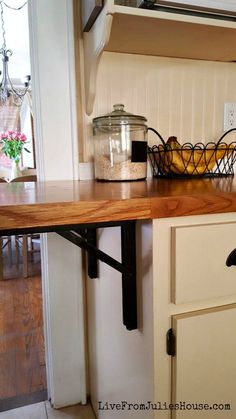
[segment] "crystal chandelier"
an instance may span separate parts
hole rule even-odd
[[[0,50],[0,54],[2,57],[2,71],[0,71],[0,75],[2,78],[0,81],[0,105],[6,105],[9,99],[11,99],[15,105],[20,106],[26,93],[29,89],[30,81],[31,78],[30,75],[26,76],[26,80],[23,87],[19,88],[14,87],[9,75],[8,68],[9,59],[12,55],[12,51],[6,47],[5,30],[5,26],[3,10],[3,0],[0,1],[1,25],[3,42],[2,47]],[[16,9],[9,6],[5,3],[4,4],[8,7],[15,10],[19,10],[27,4],[27,0],[22,6]]]

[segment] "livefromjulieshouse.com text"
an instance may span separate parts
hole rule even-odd
[[[115,411],[137,411],[148,411],[152,410],[161,411],[165,410],[176,411],[196,411],[203,412],[211,410],[214,411],[230,411],[231,407],[230,403],[224,403],[216,402],[211,404],[205,403],[194,403],[183,401],[176,403],[158,402],[154,402],[148,401],[140,403],[131,403],[127,401],[124,400],[114,403],[106,401],[98,401],[98,410]]]

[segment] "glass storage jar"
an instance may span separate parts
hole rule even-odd
[[[114,107],[114,111],[101,117],[97,117],[93,119],[93,128],[95,143],[95,153],[94,157],[95,169],[95,176],[97,180],[116,181],[125,181],[145,179],[147,174],[147,139],[146,141],[147,131],[146,118],[142,116],[138,116],[124,111],[124,105],[117,103]]]

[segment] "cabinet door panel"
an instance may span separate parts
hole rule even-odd
[[[171,278],[171,288],[172,292],[171,299],[173,303],[178,304],[187,302],[198,301],[221,297],[225,297],[236,294],[236,267],[226,267],[226,260],[229,254],[236,246],[236,223],[217,224],[177,227],[172,228],[172,246],[171,261],[172,265]]]
[[[173,316],[173,327],[176,337],[176,355],[172,360],[172,403],[184,402],[189,405],[204,404],[209,404],[209,410],[196,410],[190,409],[172,411],[172,419],[197,419],[202,418],[206,419],[215,418],[235,419],[236,415],[236,336],[235,332],[236,324],[236,304],[177,315]],[[224,410],[223,405],[230,404],[230,410]],[[220,405],[216,411],[214,408],[214,404]]]

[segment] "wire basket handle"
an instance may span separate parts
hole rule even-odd
[[[162,143],[165,149],[169,148],[168,147],[167,144],[164,140],[163,138],[158,131],[151,127],[148,127],[148,130],[153,132],[158,136]],[[231,128],[231,129],[225,132],[220,138],[217,142],[216,145],[217,148],[219,145],[226,136],[230,133],[234,131],[236,131],[236,128]]]
[[[149,127],[148,126],[148,130],[152,131],[153,132],[158,136],[162,143],[165,149],[166,148],[167,148],[166,142],[165,142],[163,138],[159,133],[158,131],[153,128]]]
[[[236,128],[233,128],[229,130],[224,133],[221,137],[216,144],[216,148],[218,146],[225,136],[229,134],[230,132],[235,131],[236,131]]]

